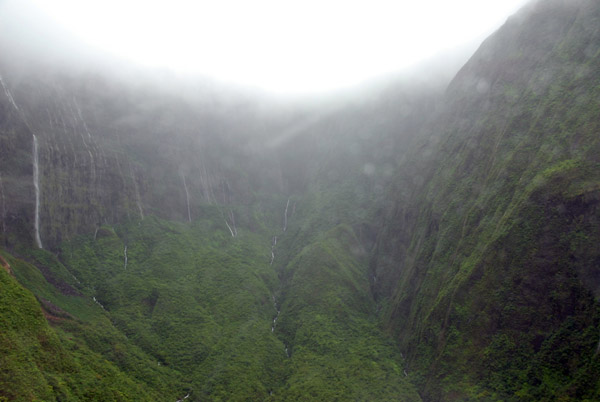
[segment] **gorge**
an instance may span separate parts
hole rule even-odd
[[[399,79],[380,89],[317,104],[280,103],[277,99],[198,81],[182,81],[171,75],[140,74],[134,78],[122,73],[57,66],[0,41],[0,129],[1,261],[10,268],[0,269],[0,401],[253,400],[392,400],[411,401],[600,400],[600,71],[600,2],[593,0],[538,0],[527,5],[488,38],[446,86]]]

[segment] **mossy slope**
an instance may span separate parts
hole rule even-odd
[[[412,179],[400,173],[395,191],[402,203],[390,210],[372,267],[381,284],[375,287],[380,301],[386,306],[387,326],[397,334],[423,396],[429,400],[458,400],[482,398],[493,400],[527,400],[559,397],[576,399],[597,398],[597,365],[595,349],[598,339],[598,205],[599,161],[598,120],[600,81],[597,25],[600,9],[595,2],[540,1],[524,10],[486,41],[455,79],[447,91],[447,109],[435,125],[424,148],[431,156],[418,162],[426,179],[406,196],[398,191]]]
[[[98,325],[91,329],[48,300],[35,297],[30,291],[25,289],[6,270],[0,269],[0,328],[0,359],[1,363],[0,378],[0,398],[8,401],[59,400],[115,401],[164,399],[169,393],[164,391],[177,389],[174,385],[166,386],[161,380],[153,384],[135,377],[114,362],[106,361],[106,351],[93,350],[85,337],[79,336],[83,330],[89,335],[99,337],[93,333],[101,330],[103,340],[118,337],[108,331],[106,326]],[[13,272],[32,271],[37,269],[32,265],[3,253]]]

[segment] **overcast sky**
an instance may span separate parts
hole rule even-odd
[[[67,31],[85,43],[142,64],[155,67],[167,67],[176,71],[201,73],[221,80],[253,86],[275,92],[306,92],[331,90],[351,86],[380,75],[404,70],[438,53],[476,45],[501,25],[508,17],[524,4],[527,0],[464,0],[396,1],[308,0],[296,1],[274,0],[226,0],[198,1],[114,0],[91,1],[79,0],[5,0],[0,12],[9,8],[21,7],[23,13],[43,12]]]

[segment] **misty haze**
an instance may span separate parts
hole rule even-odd
[[[0,401],[467,401],[600,400],[600,3],[595,0],[541,0],[429,2],[244,2],[20,0],[5,0],[0,9]]]

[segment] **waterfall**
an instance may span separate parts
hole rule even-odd
[[[186,182],[185,177],[183,173],[180,173],[180,174],[182,178],[186,196],[187,208],[188,218],[189,222],[192,222],[191,218],[190,207],[190,202],[188,188]]]
[[[1,211],[2,229],[2,233],[5,234],[6,232],[5,222],[6,212],[5,199],[4,190],[2,182],[2,177],[0,173],[0,185],[1,205]]]
[[[272,243],[271,252],[271,256],[270,265],[272,265],[275,257],[274,250],[275,247],[277,243],[277,236],[273,236]]]
[[[140,194],[138,188],[137,183],[134,178],[134,187],[136,195],[136,204],[138,208],[140,216],[140,217],[143,221],[144,217],[143,209],[142,207]]]
[[[229,217],[230,221],[231,220],[233,227],[229,225],[228,219],[223,216],[226,224],[233,238],[237,236],[237,229],[235,223],[234,215],[232,210],[230,210]]]
[[[93,296],[93,301],[97,304],[104,310],[106,311],[105,307],[97,300],[95,296]]]
[[[72,104],[69,104],[70,112],[72,118],[74,130],[78,131],[83,142],[84,146],[88,153],[90,158],[90,162],[91,180],[94,185],[96,182],[96,164],[90,147],[88,144],[82,131],[77,129],[77,124],[78,120],[80,120],[87,134],[88,140],[92,141],[91,135],[83,117],[79,106],[75,98],[73,98]],[[75,110],[72,109],[74,104]],[[76,115],[75,111],[78,113]]]
[[[35,238],[36,244],[38,248],[43,248],[40,236],[39,230],[40,218],[39,220],[40,200],[39,177],[38,150],[38,143],[37,139],[35,135],[33,135],[33,182],[35,190],[35,218],[34,222],[35,232]]]
[[[215,196],[212,190],[211,181],[205,166],[204,161],[201,161],[201,169],[198,177],[200,182],[200,186],[201,192],[206,202],[210,204],[214,199],[215,204],[219,204],[218,203]],[[212,201],[211,199],[212,196]]]
[[[275,327],[280,314],[280,310],[277,305],[277,301],[275,297],[276,296],[272,294],[273,306],[276,312],[276,314],[273,319],[272,324],[271,332],[274,332]]]
[[[233,230],[236,237],[237,235],[237,230],[235,222],[234,214],[232,210],[230,210],[230,214],[229,215],[233,226]]]
[[[188,394],[184,397],[181,399],[179,399],[175,402],[182,402],[186,399],[188,399],[190,395],[190,392],[188,392]],[[160,363],[159,364],[160,366]]]
[[[277,310],[277,314],[276,315],[273,319],[272,325],[271,332],[274,332],[274,330],[276,326],[277,321],[280,314],[280,312],[281,311]]]
[[[136,178],[133,170],[131,166],[132,165],[129,166],[131,178],[133,182],[135,194],[136,196],[136,202],[140,215],[140,217],[143,221],[144,217],[142,206],[141,199],[141,198],[138,187]]]
[[[125,244],[124,249],[124,269],[128,268],[127,267],[128,258],[127,255],[127,247]]]
[[[234,236],[235,238],[235,236],[234,232],[229,224],[225,218],[225,222],[233,238]]]
[[[18,111],[19,109],[11,93],[6,86],[0,74],[0,83],[2,86],[5,94],[15,109]]]
[[[290,201],[289,198],[288,198],[284,214],[284,221],[283,232],[285,232],[287,228],[287,219],[289,204]]]

